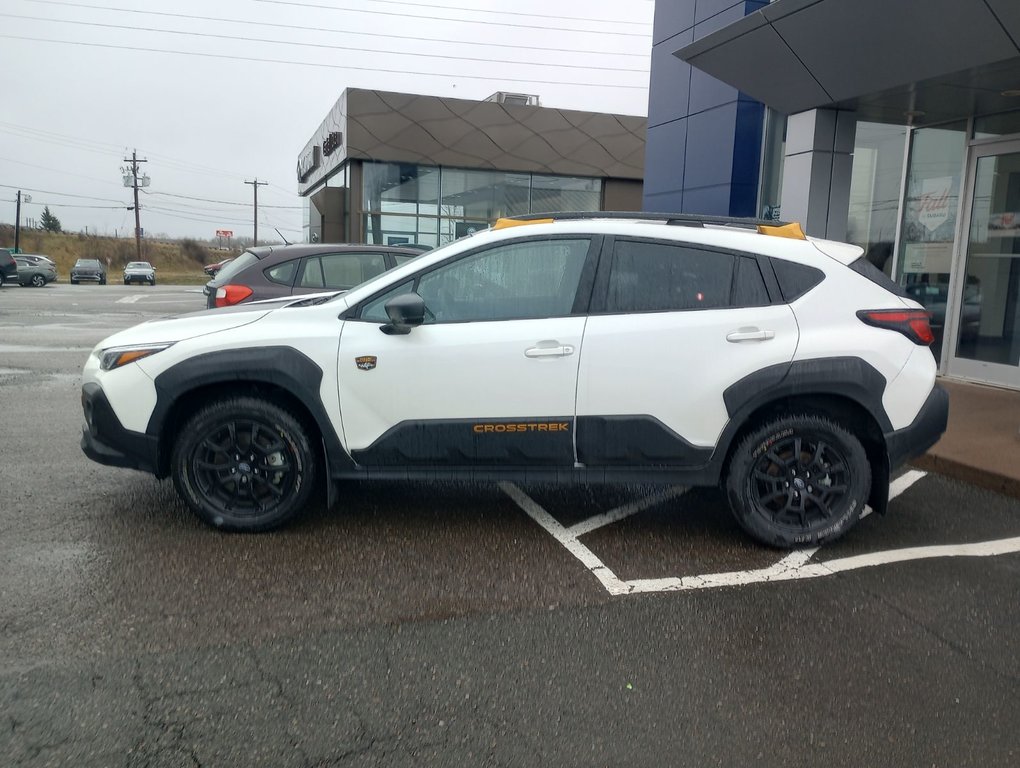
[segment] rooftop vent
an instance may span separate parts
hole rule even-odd
[[[504,92],[500,91],[493,94],[484,100],[486,101],[519,106],[540,106],[540,99],[538,95]]]

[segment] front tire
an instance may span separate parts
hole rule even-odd
[[[726,481],[726,490],[732,511],[741,527],[757,540],[771,546],[790,548],[818,545],[838,539],[856,523],[863,511],[870,491],[871,469],[865,450],[858,438],[836,422],[820,416],[805,414],[779,418],[753,431],[742,440],[732,456]]]
[[[198,517],[211,526],[229,531],[252,532],[269,530],[280,526],[300,513],[311,498],[317,473],[317,454],[307,428],[290,412],[267,401],[252,397],[237,397],[216,402],[197,412],[180,431],[172,453],[171,472],[177,492]]]
[[[39,288],[43,287],[46,283],[45,279],[41,274],[37,274],[32,276],[31,281],[31,285],[35,287]]]
[[[99,280],[99,284],[102,285],[106,285],[107,283],[107,281],[105,277],[104,277]]]

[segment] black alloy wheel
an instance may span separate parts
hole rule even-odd
[[[216,402],[197,413],[180,432],[172,457],[172,473],[176,489],[192,510],[206,523],[225,530],[251,532],[276,528],[303,510],[311,496],[317,469],[317,455],[305,426],[289,412],[265,400],[243,397]]]
[[[727,481],[727,493],[735,516],[745,530],[760,541],[773,546],[792,547],[815,545],[834,540],[851,528],[863,512],[870,487],[871,471],[865,450],[857,438],[841,426],[821,416],[804,415],[779,419],[749,434],[734,452]]]

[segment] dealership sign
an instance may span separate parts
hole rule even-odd
[[[216,229],[216,237],[223,238],[231,238],[234,234],[232,230],[220,229]]]
[[[323,143],[323,154],[327,157],[342,147],[343,143],[343,132],[330,132]]]
[[[297,177],[299,182],[304,182],[312,172],[320,166],[321,162],[321,151],[319,145],[314,145],[300,157],[297,164]]]
[[[918,200],[918,220],[928,231],[934,231],[948,220],[950,212],[951,190],[953,180],[951,176],[931,179],[925,179],[921,185],[921,194]]]

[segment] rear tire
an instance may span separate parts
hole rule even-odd
[[[43,287],[46,283],[45,279],[41,274],[37,274],[32,276],[31,281],[31,285],[38,288]]]
[[[752,537],[770,546],[789,548],[819,545],[839,538],[856,523],[863,511],[870,491],[871,469],[865,450],[858,438],[834,421],[817,415],[803,414],[780,418],[766,424],[747,435],[733,453],[726,480],[726,489],[731,508],[738,522]]]
[[[308,429],[290,412],[268,401],[252,397],[238,397],[215,402],[196,413],[179,432],[171,460],[171,472],[177,492],[197,516],[212,527],[235,532],[259,532],[279,527],[303,511],[311,498],[318,469],[318,457]]]

